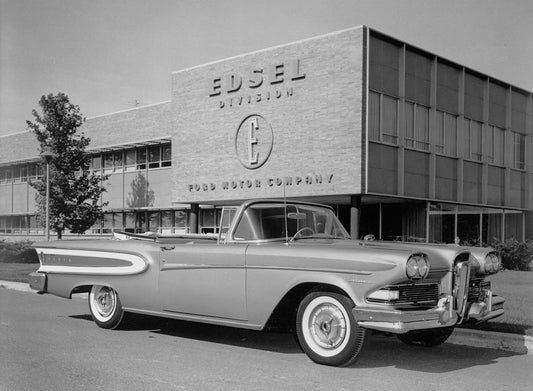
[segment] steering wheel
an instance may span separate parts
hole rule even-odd
[[[314,236],[315,232],[312,228],[308,227],[304,227],[302,228],[296,232],[290,240],[289,242],[295,241],[293,240],[298,236],[302,236],[302,233],[306,231],[310,231],[312,236],[313,234]]]

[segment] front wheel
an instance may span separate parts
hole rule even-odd
[[[124,313],[117,293],[112,287],[97,285],[93,285],[88,298],[91,315],[95,323],[100,327],[108,329],[113,329],[117,328],[123,319]]]
[[[421,330],[411,331],[405,334],[398,334],[397,337],[400,341],[410,345],[418,345],[428,347],[434,347],[439,345],[445,342],[451,335],[453,333],[454,327],[444,327],[446,328],[427,329]]]
[[[333,366],[347,366],[354,362],[359,356],[365,340],[366,330],[358,326],[352,313],[353,303],[349,298],[341,294],[326,292],[313,292],[306,296],[301,302],[298,310],[296,326],[298,339],[303,350],[316,363]]]

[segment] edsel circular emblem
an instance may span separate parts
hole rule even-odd
[[[236,154],[242,165],[249,169],[255,169],[261,167],[267,160],[273,148],[273,133],[270,125],[262,115],[253,114],[245,118],[240,124],[235,135],[235,148]]]

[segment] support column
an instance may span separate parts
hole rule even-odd
[[[353,240],[358,240],[360,235],[360,226],[361,204],[361,195],[351,196],[350,220],[350,234]]]
[[[199,205],[197,204],[192,204],[190,205],[189,224],[189,229],[190,233],[198,233],[199,229]]]

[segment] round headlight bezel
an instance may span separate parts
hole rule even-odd
[[[493,252],[491,252],[486,255],[485,259],[484,270],[485,268],[485,273],[490,274],[498,272],[501,266],[501,262],[500,258],[497,253]]]
[[[423,279],[427,277],[429,273],[429,263],[425,254],[418,253],[410,256],[406,263],[406,274],[409,279],[414,280],[418,280]]]

